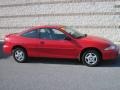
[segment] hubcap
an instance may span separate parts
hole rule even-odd
[[[25,56],[23,51],[22,50],[19,50],[15,51],[15,58],[19,61],[23,61],[25,57],[23,56]]]
[[[96,54],[92,53],[87,53],[85,56],[85,62],[90,65],[94,65],[97,61],[98,59]]]

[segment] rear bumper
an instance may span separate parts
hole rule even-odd
[[[103,60],[114,60],[119,56],[120,52],[119,53],[119,48],[115,49],[117,50],[112,50],[104,51],[103,54]]]
[[[10,55],[11,54],[11,50],[12,48],[8,45],[4,44],[3,47],[3,52],[6,54]]]

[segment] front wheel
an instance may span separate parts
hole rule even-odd
[[[99,52],[95,50],[87,50],[83,53],[82,58],[82,60],[84,64],[91,67],[96,66],[100,63],[100,61],[101,57]]]
[[[15,60],[16,61],[20,63],[21,63],[25,62],[27,58],[27,54],[26,54],[25,50],[24,50],[21,48],[15,48],[17,49],[13,49],[13,57]]]

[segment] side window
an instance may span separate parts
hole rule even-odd
[[[33,38],[39,38],[38,30],[34,30],[27,32],[21,35],[24,37]]]
[[[66,36],[64,33],[56,29],[51,29],[51,32],[50,30],[52,38],[55,40],[64,40]]]
[[[51,35],[49,31],[49,29],[45,28],[41,29],[39,29],[39,34],[41,39],[46,39],[51,40],[52,39]]]

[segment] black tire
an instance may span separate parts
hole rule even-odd
[[[101,56],[99,52],[95,50],[86,50],[82,55],[81,59],[82,59],[83,64],[88,65],[86,66],[93,67],[99,65],[101,60]]]
[[[27,61],[27,54],[25,50],[21,48],[17,48],[13,49],[12,53],[14,60],[20,63],[23,63]],[[20,54],[16,55],[18,54],[16,53],[22,53]]]

